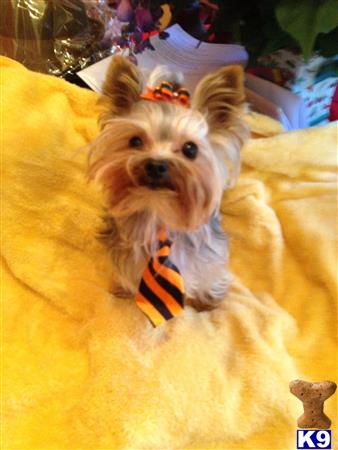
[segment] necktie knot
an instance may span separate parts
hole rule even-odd
[[[158,232],[157,238],[159,247],[165,245],[163,244],[171,246],[172,245],[172,241],[169,239],[167,234],[165,230],[166,229],[160,228]]]

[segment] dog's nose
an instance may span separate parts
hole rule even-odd
[[[168,166],[168,161],[164,160],[157,160],[151,159],[146,162],[145,167],[145,171],[148,177],[153,180],[160,180],[166,176],[168,172],[169,164]]]

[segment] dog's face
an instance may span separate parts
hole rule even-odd
[[[238,145],[241,140],[243,131],[238,118],[243,100],[242,88],[234,94],[235,86],[240,84],[241,72],[238,68],[229,69],[228,78],[232,76],[233,87],[224,86],[224,74],[216,76],[216,79],[204,79],[197,88],[192,108],[186,108],[181,105],[162,101],[154,102],[140,99],[142,88],[140,75],[136,67],[124,58],[118,57],[113,59],[104,87],[104,92],[109,99],[109,108],[104,117],[104,129],[91,146],[89,175],[101,183],[106,193],[107,205],[112,215],[116,217],[123,217],[142,212],[148,212],[157,217],[161,223],[175,230],[188,230],[195,229],[207,221],[218,207],[226,181],[231,177],[230,164],[222,163],[219,158],[222,146],[228,146],[228,151],[233,152],[234,139]],[[226,97],[227,107],[220,110],[221,96]],[[214,89],[209,90],[214,82]]]

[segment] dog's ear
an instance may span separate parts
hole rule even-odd
[[[205,114],[210,127],[211,131],[229,126],[238,117],[238,113],[243,109],[245,99],[244,82],[244,73],[242,67],[237,65],[230,65],[222,68],[217,71],[207,75],[200,81],[196,88],[192,101],[192,107]]]
[[[131,62],[126,58],[121,56],[114,56],[109,66],[103,86],[103,94],[109,99],[110,107],[110,114],[114,115],[123,115],[129,112],[135,102],[139,100],[142,89],[142,76],[136,65]]]

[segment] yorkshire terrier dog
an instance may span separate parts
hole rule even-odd
[[[248,134],[243,115],[246,111],[242,68],[238,66],[227,66],[204,77],[197,86],[188,107],[188,94],[182,85],[182,75],[170,72],[167,67],[159,66],[150,75],[145,85],[148,90],[145,94],[143,78],[138,68],[123,56],[114,56],[104,83],[102,100],[107,107],[101,118],[101,132],[89,147],[89,178],[98,181],[104,189],[107,212],[107,226],[102,235],[110,250],[120,293],[131,296],[137,293],[143,270],[156,248],[158,230],[164,228],[172,243],[170,259],[179,269],[184,279],[186,302],[199,310],[214,308],[224,298],[229,281],[226,265],[228,257],[228,247],[227,238],[220,227],[219,210],[223,191],[235,183],[240,167],[240,150]]]

